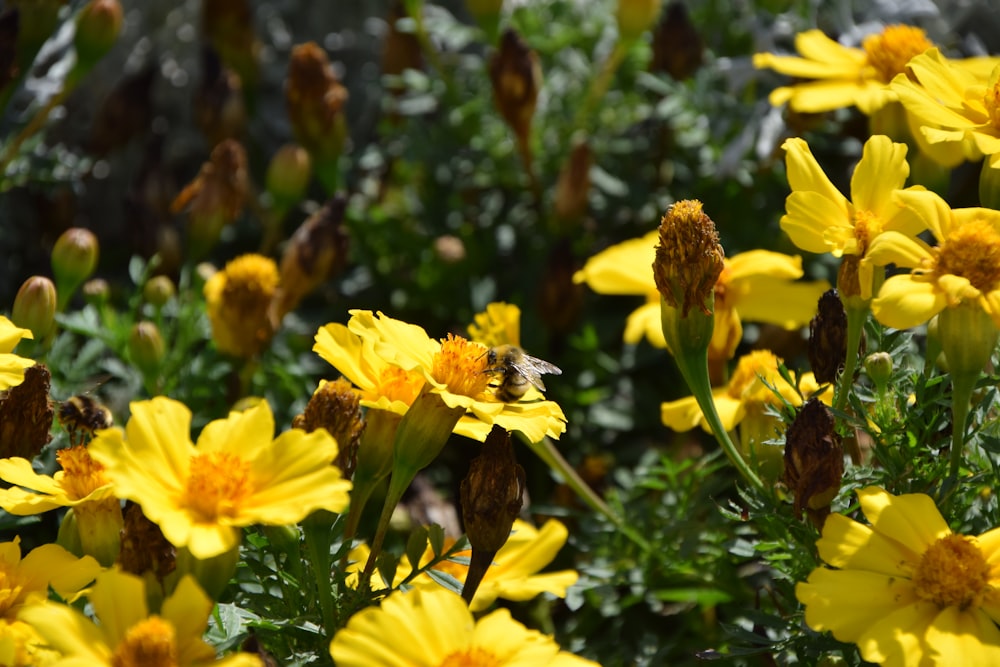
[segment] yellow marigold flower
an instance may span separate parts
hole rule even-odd
[[[213,338],[221,352],[237,357],[247,359],[259,354],[271,340],[275,329],[269,311],[279,285],[279,273],[276,263],[269,258],[254,254],[247,254],[230,261],[223,270],[215,273],[205,284],[204,292]]]
[[[345,627],[336,634],[330,645],[330,652],[338,667],[384,667],[388,665],[406,665],[410,667],[442,667],[446,665],[476,665],[532,667],[595,667],[595,663],[562,651],[552,638],[527,628],[512,619],[508,610],[502,608],[476,621],[460,596],[443,588],[389,595],[378,607],[369,607],[354,615]]]
[[[893,142],[887,137],[877,134],[866,142],[861,159],[854,171],[851,182],[851,200],[840,193],[819,166],[805,141],[797,138],[788,139],[783,146],[786,150],[787,176],[792,192],[786,200],[786,213],[779,223],[797,247],[809,252],[820,253],[829,252],[835,256],[854,255],[862,260],[859,272],[860,297],[866,301],[871,299],[875,260],[864,261],[871,245],[881,234],[891,231],[915,238],[927,226],[918,214],[905,205],[909,201],[898,196],[900,192],[924,191],[920,185],[902,189],[910,170],[906,160],[907,145]]]
[[[939,664],[984,665],[1000,664],[1000,571],[995,564],[1000,560],[1000,528],[975,537],[952,533],[930,497],[920,493],[895,496],[880,488],[869,487],[857,492],[869,526],[837,514],[828,517],[816,546],[822,559],[833,568],[819,567],[811,573],[807,581],[796,586],[796,596],[805,606],[805,622],[816,631],[830,631],[838,640],[857,644],[864,660],[881,664],[910,666]]]
[[[12,514],[23,516],[37,514],[61,507],[71,508],[83,553],[93,556],[106,566],[114,562],[119,549],[122,518],[120,503],[101,464],[92,459],[87,448],[82,445],[59,450],[55,455],[62,469],[51,476],[37,474],[33,469],[30,461],[19,457],[0,459],[0,479],[16,486],[0,491],[0,507]]]
[[[96,577],[101,570],[100,564],[90,556],[78,558],[57,544],[45,544],[34,549],[22,559],[19,537],[12,541],[0,543],[0,619],[14,622],[18,613],[26,604],[47,599],[50,586],[62,599],[71,599]]]
[[[768,68],[793,77],[813,80],[808,82],[776,89],[770,94],[769,101],[774,107],[786,103],[797,112],[818,113],[851,106],[856,106],[869,115],[896,99],[887,86],[894,76],[903,72],[910,59],[933,47],[922,29],[905,25],[888,25],[880,33],[867,36],[862,43],[862,48],[845,46],[829,38],[819,30],[809,30],[796,35],[795,46],[801,57],[759,53],[754,55],[753,63],[756,68]]]
[[[30,606],[21,611],[20,618],[31,625],[50,645],[65,657],[55,665],[87,665],[91,667],[137,667],[144,665],[191,667],[208,664],[229,667],[262,667],[256,654],[238,653],[217,661],[215,649],[202,639],[214,603],[188,575],[182,578],[171,596],[166,599],[158,613],[151,613],[148,607],[144,581],[139,577],[114,570],[108,570],[99,575],[88,596],[98,623],[94,622],[72,607],[51,601]]]
[[[539,529],[518,518],[514,523],[509,539],[497,553],[490,568],[479,586],[470,606],[473,613],[485,610],[498,598],[516,601],[526,601],[546,592],[564,599],[568,587],[576,583],[579,575],[575,570],[539,573],[550,564],[564,545],[568,536],[567,528],[556,519],[550,519]],[[432,570],[450,575],[461,583],[465,582],[471,549],[455,553],[452,559],[438,563]],[[367,561],[369,550],[367,545],[361,544],[351,552],[350,559],[356,564],[351,567],[355,574],[348,579],[356,586],[356,571]],[[396,588],[412,573],[413,567],[405,554],[398,565],[392,587]],[[432,590],[442,585],[425,572],[407,583],[412,586]],[[433,550],[428,546],[420,561],[421,568],[433,559]],[[377,588],[388,588],[385,582],[378,578],[372,581]]]
[[[491,377],[486,371],[486,348],[459,337],[451,337],[443,342],[430,338],[421,327],[368,311],[354,310],[349,325],[329,324],[318,331],[314,350],[361,389],[362,405],[405,414],[426,384],[430,385],[430,391],[440,396],[449,408],[462,408],[467,412],[459,421],[453,432],[483,442],[495,422],[510,431],[521,431],[532,442],[540,441],[544,436],[558,438],[565,429],[565,416],[557,403],[543,400],[537,390],[528,391],[527,400],[514,403],[504,403],[495,398],[489,388]]]
[[[740,446],[745,456],[754,453],[759,457],[771,450],[776,455],[781,452],[777,447],[761,449],[763,442],[774,438],[783,431],[783,421],[769,413],[769,408],[782,406],[782,399],[794,406],[802,405],[802,396],[807,398],[819,391],[820,387],[811,372],[802,374],[798,381],[798,391],[781,377],[779,369],[782,360],[768,350],[757,350],[741,357],[727,385],[713,390],[713,399],[723,426],[729,432],[739,427]],[[693,395],[661,404],[661,417],[664,424],[677,432],[684,432],[699,426],[710,432],[710,427]],[[829,403],[831,391],[824,390],[819,399]],[[781,395],[776,395],[772,387]]]
[[[151,400],[131,403],[132,415],[123,432],[120,428],[102,430],[89,446],[93,457],[104,464],[118,496],[141,504],[144,514],[160,526],[165,537],[177,547],[186,547],[195,558],[206,559],[225,553],[239,545],[242,527],[254,524],[285,525],[296,523],[318,508],[340,513],[347,505],[350,482],[341,478],[340,470],[331,464],[337,454],[337,444],[323,428],[308,434],[295,428],[274,438],[274,418],[265,400],[243,412],[210,422],[202,431],[195,446],[190,440],[191,412],[181,403],[162,396]]]
[[[826,281],[796,282],[803,274],[801,257],[762,250],[755,250],[738,254],[724,259],[724,267],[715,286],[715,324],[709,355],[714,358],[731,358],[742,337],[742,320],[763,322],[793,329],[803,327],[815,313],[818,299],[830,286]],[[655,230],[638,239],[632,239],[610,247],[591,257],[573,279],[578,283],[585,283],[597,293],[619,295],[643,295],[648,300],[627,318],[624,335],[625,343],[636,344],[645,336],[653,346],[665,348],[666,344],[661,328],[659,295],[652,280],[651,266],[659,233]]]
[[[939,245],[933,248],[918,238],[913,238],[897,232],[887,233],[875,240],[870,248],[868,261],[883,264],[891,263],[913,270],[908,274],[895,275],[886,280],[872,306],[872,312],[879,321],[887,326],[903,329],[924,323],[943,310],[965,304],[981,309],[1000,327],[1000,212],[983,208],[951,209],[945,201],[935,194],[929,192],[908,196],[907,201],[915,211],[919,212]]]
[[[33,335],[30,330],[17,327],[6,317],[0,315],[0,392],[23,383],[25,369],[35,364],[34,360],[25,358],[14,354],[13,350],[22,339],[32,339]]]
[[[488,304],[486,310],[474,316],[474,323],[468,326],[467,330],[471,340],[490,348],[505,344],[520,346],[520,320],[521,312],[519,306],[502,302],[493,302]]]
[[[62,656],[47,647],[43,638],[28,624],[21,621],[0,619],[0,665],[7,667],[47,667],[55,663]]]
[[[899,75],[892,79],[891,89],[898,97],[907,111],[919,120],[921,134],[932,145],[951,144],[960,147],[965,158],[974,161],[985,155],[991,156],[991,167],[1000,167],[1000,58],[976,59],[976,67],[946,58],[935,48],[913,59],[909,64],[908,73]]]

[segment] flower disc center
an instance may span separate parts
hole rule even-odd
[[[861,45],[867,56],[868,64],[875,70],[881,82],[888,83],[898,74],[905,72],[905,68],[910,59],[923,53],[934,46],[921,28],[903,25],[889,25],[880,34],[867,36]]]
[[[950,274],[968,279],[972,286],[984,293],[990,292],[1000,287],[1000,233],[988,222],[981,220],[973,220],[952,231],[939,250],[936,261],[936,275],[941,276]]]
[[[192,456],[190,477],[188,478],[183,505],[200,515],[202,519],[212,521],[223,516],[233,516],[243,500],[252,493],[249,471],[249,464],[234,454],[226,452],[211,452]]]
[[[174,627],[157,616],[152,616],[131,627],[116,648],[111,660],[112,667],[175,667],[179,664]]]
[[[989,582],[990,568],[976,541],[968,536],[953,534],[940,539],[929,547],[922,556],[912,580],[918,597],[941,607],[956,606],[964,610],[973,604],[978,605],[984,595],[990,588]]]

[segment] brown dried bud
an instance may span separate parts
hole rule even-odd
[[[654,280],[658,291],[668,305],[681,310],[681,317],[687,317],[692,307],[696,307],[705,315],[711,315],[714,302],[714,288],[724,267],[724,254],[714,222],[703,212],[702,202],[695,200],[681,200],[671,206],[661,220],[659,231],[659,240],[653,265]]]
[[[37,364],[26,369],[22,383],[0,393],[0,458],[17,457],[32,460],[51,439],[50,431],[54,413],[49,397],[51,374],[43,364]]]
[[[343,108],[348,96],[347,90],[340,84],[325,52],[313,41],[293,47],[291,54],[288,75],[285,88],[286,104],[295,139],[320,161],[325,162],[335,158],[341,154],[347,131]]]
[[[89,395],[84,394],[71,397],[60,404],[57,417],[60,424],[68,434],[71,445],[75,446],[87,444],[96,431],[111,427],[113,423],[113,417],[111,411],[104,405]]]
[[[158,525],[147,518],[143,513],[139,505],[129,501],[124,509],[120,551],[115,563],[124,571],[138,576],[151,575],[162,586],[165,579],[176,570],[176,549],[163,535]]]
[[[859,273],[860,261],[860,257],[856,255],[844,255],[838,270],[837,283],[837,291],[847,307],[855,303],[859,306],[863,306],[864,302],[861,299],[861,290]]]
[[[469,471],[460,488],[461,507],[467,537],[472,548],[472,553],[468,573],[462,595],[466,601],[471,601],[496,552],[504,545],[509,537],[511,528],[521,509],[525,477],[524,469],[517,463],[508,431],[495,424],[483,445],[481,454],[471,461]]]
[[[226,66],[237,74],[243,86],[251,90],[256,88],[258,77],[258,54],[261,46],[255,35],[252,4],[247,0],[203,0],[202,5],[201,26],[204,37]]]
[[[400,31],[397,23],[408,16],[402,2],[392,2],[387,19],[388,28],[383,38],[382,53],[382,74],[392,77],[399,77],[406,69],[420,70],[423,66],[423,56],[419,40],[412,31]],[[402,85],[390,84],[389,88],[391,92],[397,94],[403,91]]]
[[[522,144],[526,145],[541,83],[541,70],[537,53],[530,49],[517,32],[509,28],[502,35],[499,51],[493,55],[489,67],[489,74],[491,79],[496,107]]]
[[[194,257],[201,257],[216,244],[224,226],[233,222],[243,209],[249,194],[249,181],[246,152],[239,142],[229,139],[217,144],[195,179],[184,188],[171,205],[171,212],[178,213],[190,204],[188,235],[189,246]]]
[[[818,312],[811,320],[809,326],[808,355],[810,366],[818,383],[834,383],[844,367],[846,355],[847,316],[836,289],[830,289],[821,296],[818,303]]]
[[[561,170],[557,181],[555,199],[555,211],[558,217],[565,221],[576,221],[584,215],[587,209],[590,186],[590,180],[589,173],[593,159],[592,154],[586,141],[581,141],[575,144]]]
[[[272,309],[275,326],[287,312],[291,311],[304,297],[322,283],[343,270],[346,265],[348,246],[348,237],[342,224],[347,200],[340,195],[331,199],[304,222],[295,232],[285,247],[280,266],[280,284]]]
[[[350,478],[353,474],[357,461],[358,447],[365,425],[360,407],[360,398],[349,381],[339,378],[318,388],[307,404],[304,412],[293,419],[292,427],[311,432],[319,428],[325,428],[336,440],[338,447],[338,453],[334,463],[342,472],[345,478]]]
[[[669,5],[653,36],[653,54],[650,66],[652,71],[665,71],[674,79],[680,81],[688,78],[703,64],[704,41],[691,21],[685,3],[676,0]]]
[[[542,321],[550,332],[561,334],[567,333],[575,327],[583,302],[583,284],[573,283],[573,276],[579,267],[573,254],[569,239],[562,239],[555,242],[548,255],[537,298],[537,308]]]
[[[820,400],[813,398],[805,403],[786,432],[783,481],[794,494],[795,516],[801,520],[803,509],[817,528],[821,528],[830,510],[830,504],[839,491],[844,470],[844,452],[840,437],[834,429],[835,421],[831,412]]]
[[[212,48],[204,48],[202,55],[202,77],[195,95],[194,103],[196,120],[202,132],[211,144],[215,145],[227,139],[237,139],[243,135],[247,125],[247,112],[244,100],[243,85],[239,76],[236,72],[223,65],[217,53]]]

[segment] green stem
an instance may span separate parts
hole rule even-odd
[[[329,633],[336,628],[336,617],[332,589],[330,548],[331,542],[331,530],[334,518],[333,514],[324,510],[320,510],[313,513],[302,522],[302,526],[308,554],[314,574],[318,600],[323,620],[323,627]]]
[[[617,70],[623,61],[632,42],[622,42],[618,41],[615,45],[613,50],[603,64],[601,70],[596,78],[592,80],[591,84],[574,120],[573,127],[578,130],[583,130],[594,107],[605,95]]]
[[[952,482],[957,481],[964,452],[966,426],[966,422],[970,409],[972,394],[979,374],[969,373],[953,373],[952,378],[952,440],[949,467],[949,478]]]
[[[868,313],[868,309],[853,308],[849,307],[846,309],[847,323],[847,337],[844,369],[840,377],[836,392],[834,404],[835,409],[843,411],[847,404],[847,398],[853,383],[853,379],[857,366],[858,356],[863,328]]]
[[[618,530],[646,552],[651,550],[650,544],[627,524],[624,519],[608,506],[601,497],[592,490],[560,453],[551,440],[546,438],[536,443],[531,443],[521,432],[515,432],[518,437],[552,470],[559,474],[563,480],[589,508],[601,514],[614,524]]]
[[[403,475],[393,474],[390,478],[389,486],[374,536],[372,540],[370,553],[359,581],[358,590],[367,590],[372,575],[374,571],[377,559],[381,552],[388,529],[392,515],[395,509],[412,480],[412,476],[406,480]]]

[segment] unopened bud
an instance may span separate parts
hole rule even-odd
[[[99,278],[87,281],[82,288],[82,292],[85,302],[94,306],[103,306],[107,301],[110,296],[110,287],[106,280]]]
[[[620,40],[626,42],[632,41],[639,38],[645,31],[652,27],[660,12],[662,0],[619,0],[616,15]]]
[[[462,594],[465,601],[471,601],[495,554],[508,540],[511,528],[521,509],[525,477],[524,469],[517,463],[508,431],[495,424],[482,446],[482,453],[470,463],[469,472],[460,487],[461,506],[466,532],[472,551],[468,573]]]
[[[496,107],[522,144],[526,144],[529,134],[532,118],[534,114],[541,82],[541,72],[538,55],[524,41],[515,30],[508,28],[503,34],[498,52],[491,59],[489,69]]]
[[[565,221],[575,221],[583,216],[587,208],[590,185],[589,173],[592,162],[592,154],[586,141],[581,141],[574,146],[560,172],[557,182],[555,200],[555,210],[558,217]]]
[[[821,528],[830,510],[830,504],[839,491],[844,470],[844,453],[840,438],[835,429],[835,421],[831,412],[820,400],[813,398],[805,403],[786,432],[783,481],[794,494],[795,516],[801,520],[804,509],[815,526]]]
[[[79,65],[90,68],[113,47],[121,30],[123,17],[122,8],[118,0],[91,0],[80,12],[77,18],[74,45]]]
[[[287,111],[296,140],[312,154],[318,162],[328,162],[335,159],[341,154],[347,131],[343,108],[348,96],[346,88],[341,85],[324,50],[313,41],[292,47],[285,89]]]
[[[834,383],[845,366],[847,329],[847,317],[842,303],[835,289],[830,289],[821,296],[818,303],[818,311],[809,323],[808,356],[810,365],[818,383]]]
[[[169,302],[176,294],[176,288],[172,280],[165,275],[153,276],[143,287],[143,296],[146,301],[157,308],[161,308]]]
[[[74,292],[96,269],[99,253],[99,246],[96,236],[85,228],[69,228],[57,239],[52,251],[51,260],[59,302],[59,311],[63,310]]]
[[[268,193],[272,196],[279,208],[287,208],[304,197],[311,177],[311,161],[308,152],[299,145],[290,143],[282,146],[273,156],[267,170],[266,177],[266,185]]]
[[[711,315],[714,305],[714,288],[724,267],[724,254],[714,222],[704,213],[701,202],[696,200],[682,200],[671,206],[661,220],[659,231],[659,241],[653,266],[654,281],[659,292],[668,305],[681,310],[681,317],[687,317],[692,308],[696,308],[706,315]]]
[[[35,340],[42,340],[53,328],[57,306],[57,299],[55,286],[48,278],[41,276],[33,276],[23,283],[15,298],[11,314],[11,319],[15,325],[31,330]]]
[[[867,356],[864,361],[864,367],[869,377],[875,385],[880,394],[885,392],[892,374],[893,368],[893,361],[891,355],[886,352],[876,352]]]
[[[133,325],[128,341],[128,348],[131,360],[145,375],[154,374],[158,369],[165,355],[165,345],[158,328],[153,322],[143,321]]]

